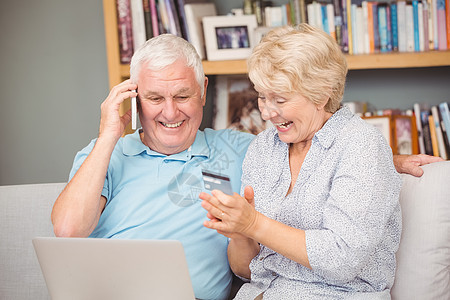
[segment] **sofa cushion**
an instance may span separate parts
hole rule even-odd
[[[35,299],[49,299],[47,290],[31,240],[37,236],[54,236],[50,216],[53,204],[57,197],[64,187],[66,183],[52,183],[50,184],[18,185],[12,186],[0,186],[0,218],[1,222],[0,233],[0,299],[24,300]]]
[[[419,178],[408,175],[402,175],[403,183],[400,199],[403,221],[402,237],[399,249],[397,253],[397,265],[396,278],[391,293],[393,300],[420,299],[450,299],[450,161],[444,161],[423,166],[424,175]]]

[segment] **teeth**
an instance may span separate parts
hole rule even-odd
[[[164,126],[170,128],[175,128],[181,126],[181,125],[183,122],[182,120],[181,122],[175,123],[169,123],[159,122]]]
[[[289,121],[288,122],[273,124],[276,126],[284,129],[289,127],[292,123],[293,122]]]

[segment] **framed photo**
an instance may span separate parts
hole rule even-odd
[[[256,15],[244,15],[242,16],[211,16],[203,17],[203,26],[205,41],[207,59],[211,61],[224,60],[232,60],[245,59],[249,57],[254,46],[254,32],[257,26]]]
[[[216,93],[214,109],[213,126],[215,130],[229,128],[254,134],[257,134],[270,126],[270,122],[265,122],[261,117],[257,102],[258,95],[250,81],[246,75],[231,75],[227,76],[218,76],[216,82]]]
[[[394,138],[394,143],[393,154],[418,154],[418,140],[417,133],[416,124],[415,120],[413,116],[399,115],[393,115],[392,119]]]
[[[394,138],[392,134],[391,125],[391,116],[373,116],[369,117],[362,117],[365,121],[380,130],[380,131],[385,138],[392,149],[394,154]]]

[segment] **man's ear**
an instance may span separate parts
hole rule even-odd
[[[208,85],[208,77],[205,76],[204,85],[204,90],[202,98],[203,98],[202,101],[202,105],[205,106],[206,102],[207,89]]]

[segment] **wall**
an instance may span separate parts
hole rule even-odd
[[[107,95],[108,89],[102,1],[80,0],[24,0],[20,1],[3,1],[0,13],[0,38],[2,42],[0,60],[1,69],[0,92],[0,185],[31,183],[60,182],[66,181],[76,151],[85,146],[98,132],[100,104]]]

